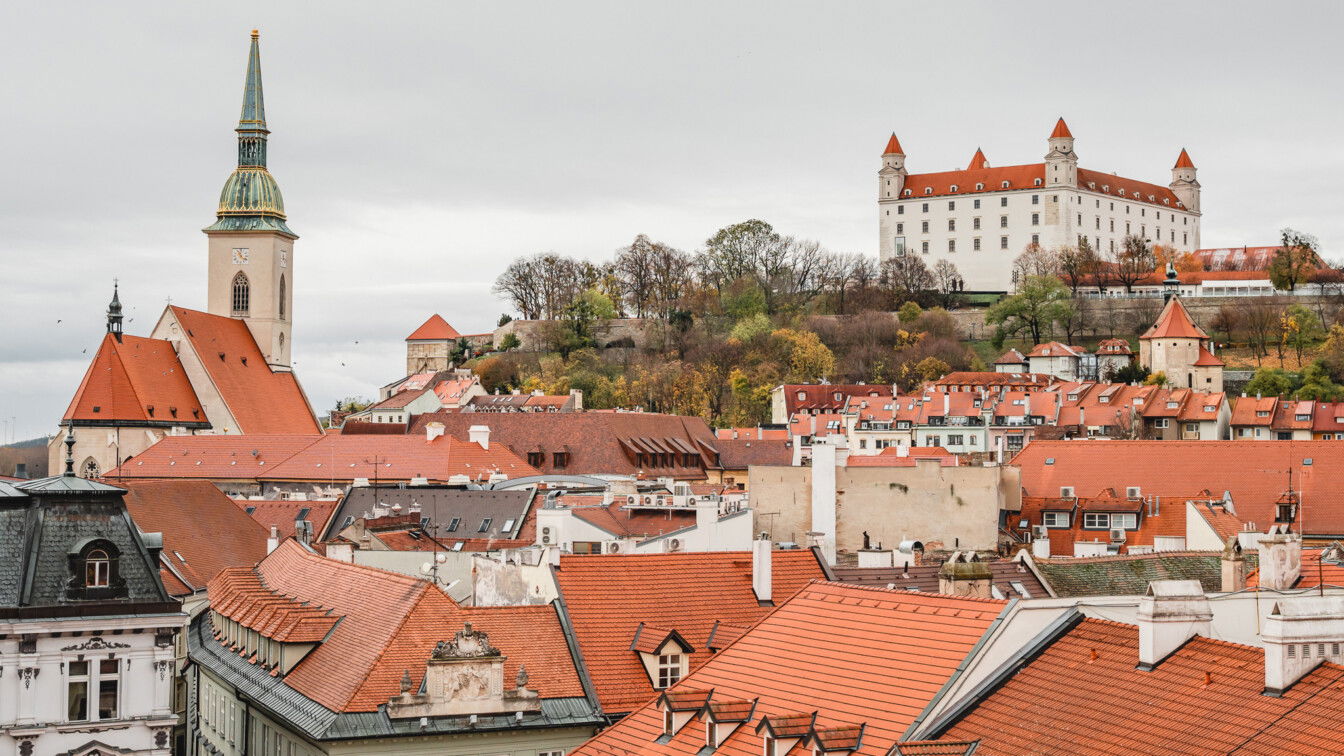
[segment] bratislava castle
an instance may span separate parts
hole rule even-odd
[[[1122,247],[1124,238],[1131,234],[1184,252],[1200,248],[1200,190],[1195,166],[1184,149],[1172,169],[1172,182],[1166,187],[1079,167],[1072,134],[1061,117],[1049,137],[1044,162],[992,168],[983,152],[977,149],[966,170],[916,174],[907,172],[906,155],[894,133],[887,143],[878,177],[880,260],[907,254],[919,255],[931,267],[944,258],[955,264],[968,291],[1011,291],[1014,259],[1033,243],[1049,249],[1077,245],[1083,239],[1104,257]]]

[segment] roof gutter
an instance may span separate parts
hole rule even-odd
[[[583,658],[581,647],[577,640],[568,610],[563,595],[562,587],[555,573],[555,566],[551,564],[549,571],[556,588],[556,597],[553,603],[565,638],[585,695],[596,714],[602,716],[602,710],[597,693]]]
[[[933,711],[963,674],[984,647],[1009,615],[1016,610],[1018,599],[1013,597],[989,625],[973,647],[964,656],[953,673],[902,735],[901,740],[909,740],[928,715]]]

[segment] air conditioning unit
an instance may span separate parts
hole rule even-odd
[[[542,527],[542,544],[551,544],[551,527]]]
[[[667,547],[668,551],[673,552],[680,551],[683,545],[682,540],[678,538],[671,538],[668,540]]]
[[[1136,499],[1141,497],[1141,488],[1137,486],[1131,486],[1126,488],[1126,497],[1132,499]]]
[[[637,497],[633,495],[626,496],[628,506],[635,506],[637,503]]]
[[[607,553],[614,554],[621,553],[622,549],[622,544],[619,542],[610,542],[607,547]]]
[[[1110,538],[1111,542],[1125,542],[1127,535],[1125,528],[1109,528]]]
[[[1034,525],[1031,529],[1032,535],[1034,539],[1048,539],[1049,535],[1049,530],[1047,526],[1043,525]]]
[[[1060,498],[1075,498],[1075,491],[1074,487],[1070,486],[1062,486],[1060,489]]]

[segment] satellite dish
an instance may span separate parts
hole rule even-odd
[[[424,574],[431,574],[434,568],[433,564],[429,562],[424,562],[419,570]]]
[[[435,561],[440,564],[446,563],[446,554],[439,553],[435,555]]]

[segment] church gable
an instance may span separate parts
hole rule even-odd
[[[104,338],[62,421],[89,426],[112,425],[209,427],[206,414],[172,346],[168,341],[132,336],[115,336],[109,332]]]

